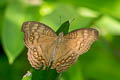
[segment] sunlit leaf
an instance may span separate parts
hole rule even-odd
[[[39,19],[39,17],[35,15],[36,16],[31,16],[34,14],[32,13],[37,14],[39,13],[38,9],[40,8],[33,6],[34,7],[30,6],[32,7],[24,6],[21,5],[23,4],[16,1],[15,2],[11,2],[8,6],[6,10],[4,26],[2,30],[2,40],[4,49],[8,57],[9,63],[13,63],[13,62],[18,55],[20,54],[24,47],[23,34],[21,31],[21,29],[23,22],[28,21],[26,20],[32,21],[30,20],[35,20]],[[35,9],[32,9],[33,8]]]
[[[103,36],[108,35],[120,35],[120,22],[109,16],[104,16],[100,19],[99,20],[96,24],[97,25],[99,25],[97,26],[101,29],[101,33]]]
[[[14,59],[20,54],[21,50],[23,50],[24,46],[22,37],[23,37],[22,33],[21,32],[21,24],[22,20],[21,22],[22,17],[20,17],[24,14],[21,14],[20,9],[18,13],[18,10],[19,6],[17,7],[18,6],[14,7],[13,5],[10,5],[7,9],[6,13],[5,17],[6,15],[4,26],[2,30],[2,40],[4,49],[8,57],[9,61],[9,63],[13,63]],[[15,13],[17,16],[17,17],[14,15]]]
[[[120,19],[120,14],[119,16],[120,12],[120,10],[119,12],[120,8],[119,4],[120,6],[120,1],[118,0],[59,0],[60,3],[67,3],[68,5],[68,3],[77,7],[87,7],[94,10],[99,11],[101,13],[103,13],[111,15],[119,19]],[[46,1],[50,2],[54,2],[53,3],[58,1],[56,0],[46,0]]]

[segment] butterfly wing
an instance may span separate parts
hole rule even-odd
[[[38,22],[30,21],[28,22],[24,22],[22,26],[22,32],[24,32],[24,42],[26,46],[28,49],[28,59],[30,63],[32,66],[33,67],[36,69],[39,69],[43,64],[43,68],[44,70],[47,65],[48,67],[51,61],[50,60],[50,58],[51,54],[55,45],[54,42],[56,40],[57,36],[56,34],[51,28],[44,24]]]
[[[73,49],[78,55],[80,55],[88,51],[91,45],[94,41],[98,39],[98,36],[99,34],[97,30],[92,28],[81,28],[83,29],[79,29],[71,32],[65,36],[64,35],[65,40],[67,40],[66,46],[67,45]]]
[[[62,45],[58,45],[60,46],[56,49],[56,53],[55,54],[57,55],[55,55],[53,63],[51,69],[57,68],[56,69],[58,73],[62,72],[66,70],[70,67],[70,64],[72,64],[77,60],[78,54],[75,54],[75,50],[74,52],[70,47],[66,45],[65,41],[60,44]]]
[[[74,64],[77,60],[79,56],[80,55],[88,51],[88,50],[93,42],[98,39],[98,31],[96,29],[88,28],[82,28],[84,29],[79,29],[71,32],[64,36],[64,40],[61,44],[59,48],[56,52],[56,54],[53,64],[52,68],[56,68],[57,72],[62,72],[69,68],[70,66],[70,64]]]

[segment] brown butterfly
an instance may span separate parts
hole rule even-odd
[[[70,67],[70,65],[75,63],[80,55],[88,51],[88,50],[93,42],[98,39],[98,31],[96,29],[90,28],[84,28],[78,29],[68,33],[69,34],[63,35],[63,32],[62,32],[57,36],[56,34],[51,28],[44,24],[37,22],[31,21],[27,21],[29,22],[24,22],[22,26],[22,30],[24,33],[24,42],[26,46],[28,49],[28,59],[31,65],[36,69],[40,69],[41,66],[43,66],[43,70],[47,67],[49,67],[51,63],[53,61],[51,69],[57,68],[56,69],[58,73],[62,72],[66,70]]]

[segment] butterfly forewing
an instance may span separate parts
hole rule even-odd
[[[70,65],[70,64],[74,64],[77,60],[79,55],[83,54],[83,53],[87,52],[93,42],[98,39],[98,31],[94,29],[90,28],[82,28],[84,29],[79,29],[71,32],[64,36],[63,42],[62,42],[60,47],[59,48],[57,52],[56,50],[56,54],[53,65],[53,66],[51,67],[56,68],[57,72],[62,72],[68,69]]]
[[[24,33],[24,42],[26,46],[28,49],[28,59],[30,62],[30,63],[34,68],[39,69],[43,64],[44,68],[43,66],[44,70],[46,66],[49,66],[50,64],[51,59],[50,61],[50,59],[52,51],[53,51],[54,45],[54,41],[56,40],[57,36],[55,32],[49,27],[41,23],[37,22],[30,21],[28,22],[24,22],[22,26],[22,30]]]
[[[79,55],[84,53],[87,52],[93,42],[98,39],[98,31],[96,29],[90,28],[84,28],[76,30],[75,30],[64,36],[65,40],[67,41],[66,45],[67,45],[73,49],[78,55],[79,53]]]

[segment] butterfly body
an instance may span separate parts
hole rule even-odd
[[[60,32],[57,38],[57,43],[58,45],[62,43],[61,42],[65,41],[64,40],[64,36],[63,38],[64,34],[62,31],[61,34]]]
[[[66,70],[70,67],[70,65],[75,63],[80,55],[88,51],[88,50],[93,42],[98,39],[98,31],[96,29],[90,28],[84,28],[76,30],[73,31],[65,35],[64,36],[63,32],[59,33],[58,37],[56,34],[51,28],[44,24],[37,22],[31,21],[27,21],[29,22],[24,22],[22,26],[22,30],[24,33],[24,42],[26,46],[28,49],[28,59],[31,65],[36,69],[40,69],[41,66],[43,66],[43,69],[47,69],[45,68],[50,66],[50,64],[52,65],[51,70],[52,69],[56,68],[57,72],[62,72]],[[51,63],[52,61],[52,64]]]

